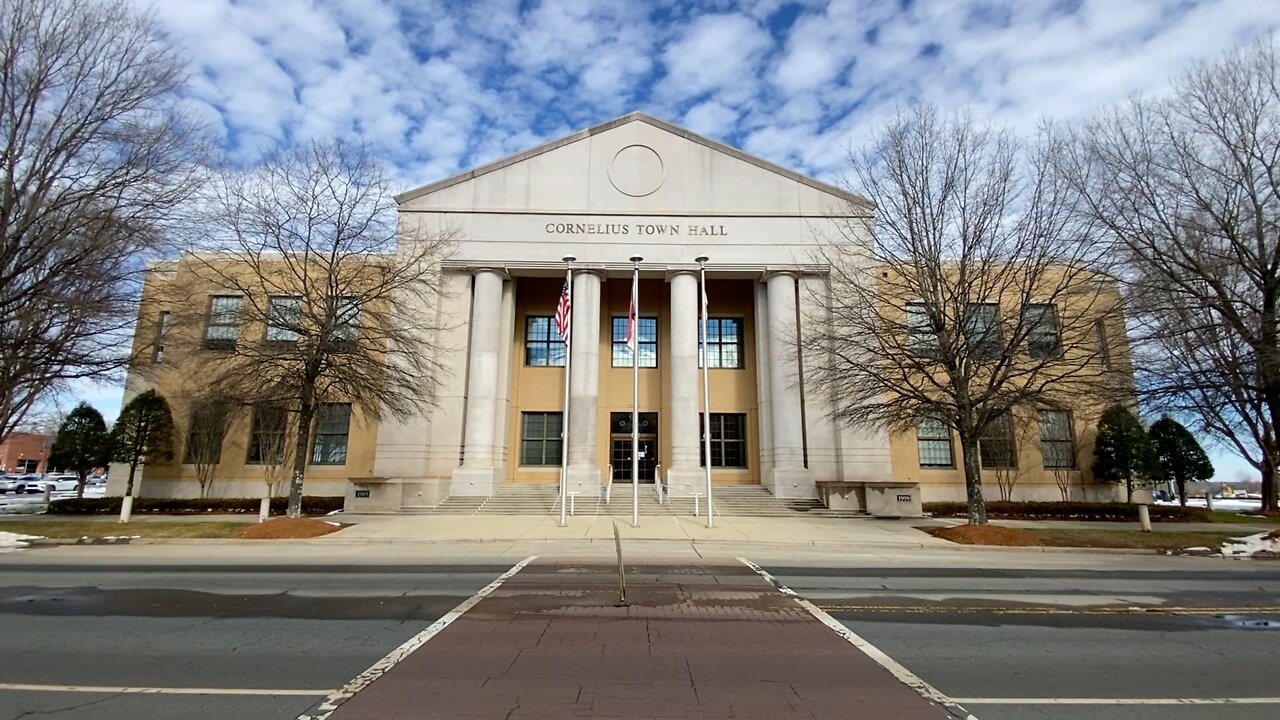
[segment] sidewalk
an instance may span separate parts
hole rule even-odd
[[[839,544],[922,548],[950,546],[950,542],[930,536],[914,528],[939,523],[921,518],[892,520],[863,518],[792,518],[716,517],[712,529],[705,528],[705,518],[670,516],[641,516],[639,527],[631,527],[630,519],[598,515],[580,515],[568,518],[566,527],[558,527],[558,518],[544,515],[518,516],[347,515],[341,514],[328,519],[354,525],[334,534],[322,537],[317,542],[367,541],[372,542],[475,542],[592,540],[612,542],[615,522],[623,540],[665,540],[738,543],[792,543],[810,545]]]
[[[336,709],[331,720],[394,720],[432,716],[460,719],[659,718],[844,720],[855,717],[903,720],[941,720],[950,716],[943,708],[921,696],[743,564],[649,564],[628,567],[628,607],[618,607],[616,566],[550,561],[530,564],[449,626]]]

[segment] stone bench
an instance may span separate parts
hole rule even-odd
[[[876,517],[923,517],[919,483],[914,482],[826,480],[816,482],[818,494],[825,507],[832,510],[861,511]]]

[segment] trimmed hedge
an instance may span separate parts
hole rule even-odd
[[[987,515],[992,519],[1037,520],[1053,520],[1138,521],[1138,505],[1123,503],[1055,502],[1015,502],[991,501],[986,503]],[[1152,521],[1175,522],[1209,522],[1209,516],[1204,508],[1153,505],[1149,508]],[[923,511],[936,517],[966,516],[967,504],[962,502],[923,502]]]
[[[190,499],[138,497],[134,499],[133,514],[256,514],[259,510],[261,498],[226,498]],[[119,514],[123,499],[117,496],[105,498],[59,499],[51,501],[48,513],[68,515]],[[344,498],[340,496],[303,496],[302,501],[302,512],[307,515],[321,515],[343,508]],[[273,514],[283,514],[287,508],[287,498],[272,498],[270,507]]]

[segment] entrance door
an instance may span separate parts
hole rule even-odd
[[[628,436],[622,436],[614,435],[612,439],[612,451],[611,455],[613,471],[612,481],[616,483],[630,483],[632,476],[632,438]],[[646,437],[642,436],[637,440],[640,453],[639,464],[639,483],[654,483],[656,474],[657,454],[658,441],[654,436]]]

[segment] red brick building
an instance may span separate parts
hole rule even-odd
[[[47,460],[54,437],[48,434],[14,432],[0,444],[0,473],[9,474],[43,473],[47,471]]]

